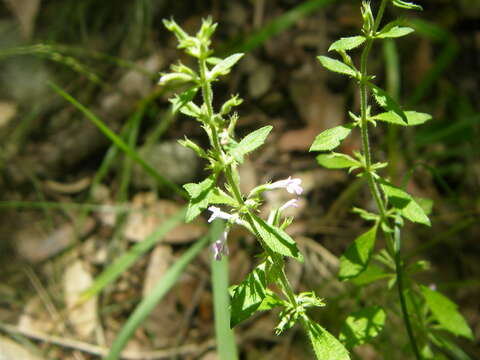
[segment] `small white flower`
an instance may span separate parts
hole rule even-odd
[[[279,208],[279,210],[280,212],[291,206],[296,207],[300,206],[298,204],[299,199],[295,198],[288,201]]]
[[[228,131],[227,129],[224,129],[219,135],[221,145],[223,145],[224,146],[229,144],[230,140],[229,136]]]
[[[285,188],[290,194],[294,194],[299,195],[303,192],[303,189],[300,184],[301,184],[301,179],[299,178],[293,178],[293,179],[289,176],[288,178],[283,180],[277,181],[271,184],[267,185],[267,189],[270,190],[282,188]]]
[[[234,216],[232,215],[222,211],[220,208],[213,206],[211,206],[207,209],[212,212],[212,214],[208,220],[209,223],[213,221],[214,219],[218,218],[226,220],[229,220]]]
[[[227,255],[229,254],[229,250],[227,244],[227,238],[228,232],[226,229],[222,234],[220,238],[212,244],[212,248],[213,254],[215,260],[220,261],[223,255]]]

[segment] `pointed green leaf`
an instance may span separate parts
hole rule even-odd
[[[429,337],[431,338],[433,343],[439,347],[447,350],[452,355],[455,360],[472,360],[471,358],[462,348],[447,337],[442,334],[438,333],[429,333]],[[437,360],[439,359],[432,356],[431,359]],[[445,357],[444,359],[449,360]]]
[[[473,334],[471,329],[466,321],[457,308],[457,305],[445,296],[437,291],[431,289],[425,286],[421,285],[421,291],[429,308],[440,325],[446,330],[456,335],[464,337],[473,340]]]
[[[190,198],[185,218],[186,222],[190,222],[196,217],[204,210],[208,207],[209,203],[209,199],[212,192],[215,186],[215,182],[213,176],[210,176],[200,183],[199,184],[193,183],[188,183],[183,186],[189,195]]]
[[[391,276],[391,274],[386,273],[383,269],[378,266],[370,264],[366,269],[355,278],[351,281],[356,285],[360,287],[374,282],[380,280],[387,278]]]
[[[382,89],[372,83],[368,83],[372,91],[374,97],[378,104],[386,110],[388,111],[392,111],[401,118],[404,123],[408,123],[408,119],[398,103],[389,95]]]
[[[332,152],[334,153],[323,154],[317,155],[316,159],[319,164],[320,165],[330,169],[338,169],[354,167],[359,165],[359,162],[348,155],[339,153]]]
[[[363,36],[354,36],[350,37],[347,37],[341,38],[333,43],[331,45],[328,50],[329,51],[346,51],[351,50],[359,46],[363,43],[365,42],[366,38]]]
[[[231,291],[232,296],[231,303],[231,318],[230,325],[232,328],[242,321],[247,319],[259,308],[266,296],[267,277],[266,272],[266,264],[262,263],[255,268],[239,285],[234,287]]]
[[[262,145],[265,141],[268,135],[272,129],[272,126],[266,126],[252,132],[245,137],[237,144],[233,147],[230,153],[239,163],[243,163],[243,156],[248,153],[255,150]]]
[[[401,8],[417,10],[423,10],[423,8],[419,5],[401,0],[393,0],[393,5]]]
[[[308,321],[306,324],[306,329],[314,350],[317,359],[326,360],[350,360],[349,354],[346,348],[331,334],[318,324],[312,321]]]
[[[222,190],[218,188],[214,188],[210,193],[209,199],[209,203],[212,204],[222,204],[229,205],[234,207],[238,205],[236,200]]]
[[[198,91],[198,87],[193,87],[189,89],[169,100],[172,104],[172,113],[177,113],[183,106],[191,101],[195,96]]]
[[[418,205],[413,198],[413,197],[403,190],[384,180],[381,181],[381,186],[388,199],[390,204],[401,212],[402,216],[413,222],[420,223],[429,226],[431,225],[430,221],[423,208]]]
[[[386,317],[385,311],[380,306],[371,306],[355,312],[348,316],[343,325],[339,338],[346,346],[348,349],[369,342],[379,334],[383,329]]]
[[[354,242],[348,247],[345,253],[341,256],[340,260],[339,279],[344,280],[355,278],[366,269],[370,260],[375,244],[377,229],[378,227],[376,223],[372,228],[363,234],[356,238]]]
[[[266,294],[262,302],[258,308],[257,311],[263,311],[270,310],[276,307],[285,306],[285,302],[276,294],[271,290],[267,288],[265,292]]]
[[[350,133],[353,127],[349,125],[343,125],[328,129],[317,135],[314,141],[309,150],[310,151],[330,151],[334,149],[340,145],[341,141],[345,139]]]
[[[242,53],[236,53],[224,59],[215,65],[210,72],[210,75],[212,79],[214,79],[219,76],[221,75],[225,75],[229,73],[231,68],[245,55]]]
[[[388,26],[387,24],[387,26],[378,33],[377,33],[376,37],[379,38],[396,38],[408,35],[414,31],[414,29],[409,27],[393,26]]]
[[[303,263],[303,257],[298,249],[295,241],[284,231],[267,223],[262,219],[254,214],[250,215],[254,223],[255,229],[251,229],[254,234],[258,233],[267,246],[274,252],[285,256],[289,256],[294,258]]]
[[[405,123],[399,115],[393,111],[389,111],[387,112],[381,113],[371,117],[371,118],[375,120],[382,121],[398,125],[407,126],[413,126],[422,124],[426,122],[432,118],[429,114],[412,111],[405,111],[404,113],[407,119],[407,123]]]
[[[324,67],[329,70],[335,72],[347,75],[352,77],[356,77],[357,74],[356,71],[346,64],[338,60],[334,59],[324,56],[318,56],[317,58]]]

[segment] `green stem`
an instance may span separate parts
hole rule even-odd
[[[378,184],[372,173],[372,164],[368,130],[368,117],[367,113],[368,99],[368,74],[367,70],[368,58],[373,42],[374,38],[369,37],[361,55],[361,64],[360,68],[361,74],[360,82],[361,112],[361,120],[360,124],[362,141],[362,149],[365,161],[365,176],[367,180],[368,186],[380,213],[381,221],[387,222],[386,205],[381,195]],[[421,360],[422,358],[419,352],[412,328],[404,294],[403,269],[403,265],[401,259],[401,243],[399,227],[395,224],[395,238],[392,238],[391,233],[386,233],[387,241],[387,248],[394,252],[395,266],[397,281],[397,287],[405,325],[411,346],[417,360]],[[378,29],[386,7],[388,0],[382,0],[371,34],[375,34]]]
[[[208,67],[207,69],[206,57],[199,58],[200,78],[203,98],[207,109],[208,124],[211,131],[211,139],[212,145],[216,153],[218,154],[221,161],[225,161],[225,156],[219,141],[218,132],[214,122],[213,99],[211,85],[207,78]],[[250,213],[248,213],[246,218],[255,235],[260,242],[262,246],[274,263],[275,267],[278,271],[279,284],[284,294],[294,306],[296,304],[295,295],[289,282],[284,270],[284,262],[282,258],[271,251],[261,240],[260,233],[256,230],[256,226]],[[241,193],[238,182],[234,178],[232,165],[224,163],[224,170],[227,182],[232,190],[240,208],[246,208],[244,199]]]

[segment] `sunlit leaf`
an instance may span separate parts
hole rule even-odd
[[[316,157],[316,159],[319,164],[320,165],[330,169],[337,169],[354,167],[359,165],[359,162],[348,155],[339,153],[329,153],[327,154],[321,154]]]
[[[255,228],[251,229],[255,235],[257,231],[261,238],[270,249],[276,253],[286,256],[292,257],[302,262],[303,262],[303,257],[298,249],[296,244],[294,240],[284,231],[267,223],[262,219],[254,214],[250,215],[254,223]]]
[[[354,242],[349,246],[344,254],[340,258],[340,266],[339,275],[340,280],[345,280],[354,278],[364,271],[367,267],[374,249],[378,225],[376,223],[372,228],[363,234],[356,238]]]
[[[231,155],[239,162],[242,163],[244,155],[248,153],[253,151],[262,145],[265,141],[268,135],[272,129],[272,126],[266,126],[252,132],[242,139],[239,143],[235,145],[231,151]]]
[[[355,48],[359,46],[363,43],[365,42],[366,38],[363,36],[354,36],[350,37],[347,37],[341,38],[333,43],[331,45],[328,50],[329,51],[347,51]]]
[[[328,129],[317,135],[314,141],[309,150],[310,151],[330,151],[334,149],[340,145],[341,141],[345,139],[350,133],[352,129],[352,126],[347,126],[343,125]]]
[[[408,35],[414,31],[415,30],[409,27],[393,26],[388,26],[387,24],[387,26],[378,33],[377,33],[376,37],[379,38],[396,38]]]
[[[423,8],[419,5],[401,0],[392,0],[393,5],[402,8],[416,10],[423,10]]]
[[[369,342],[380,333],[383,329],[386,317],[385,311],[380,306],[371,306],[355,312],[349,315],[343,324],[339,338],[346,346],[348,349]]]
[[[440,292],[433,290],[425,286],[421,285],[421,291],[429,308],[437,321],[444,329],[456,335],[465,337],[473,340],[473,334],[471,329],[466,321],[459,311],[457,305]]]
[[[404,113],[407,119],[407,124],[402,119],[396,112],[392,111],[381,113],[370,117],[374,120],[382,121],[398,125],[407,126],[413,126],[422,124],[426,122],[432,118],[432,116],[428,114],[412,111],[405,111]]]
[[[350,357],[348,351],[336,338],[317,323],[312,321],[308,321],[306,325],[306,329],[316,355],[317,359],[328,360],[350,360]]]
[[[335,72],[353,77],[356,77],[356,71],[346,64],[338,60],[334,59],[324,56],[318,56],[317,58],[324,67],[329,70]]]
[[[233,327],[239,323],[249,318],[260,306],[264,300],[267,294],[266,291],[267,282],[266,267],[266,263],[262,263],[255,268],[238,286],[234,286],[231,291],[232,298],[231,299],[231,315],[230,326]]]
[[[200,183],[188,183],[183,186],[189,195],[190,198],[186,214],[186,221],[188,222],[192,221],[196,217],[204,210],[208,207],[209,203],[209,199],[213,189],[215,185],[213,176],[210,176]]]
[[[410,221],[420,223],[429,226],[431,225],[430,221],[423,208],[418,205],[413,198],[413,197],[403,190],[386,181],[387,180],[381,180],[381,186],[388,199],[389,203],[395,208],[399,210],[402,215]]]

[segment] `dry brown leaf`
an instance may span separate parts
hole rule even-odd
[[[83,339],[88,339],[93,333],[98,324],[96,312],[97,310],[97,297],[93,296],[87,301],[82,304],[77,306],[78,301],[84,291],[92,285],[93,281],[93,277],[83,262],[78,259],[71,264],[66,268],[63,280],[63,285],[65,301],[68,310],[68,319],[77,334]]]
[[[40,0],[4,0],[7,6],[12,12],[16,17],[19,23],[22,34],[25,39],[30,39],[33,32],[35,20],[39,10],[40,6]]]
[[[279,150],[284,151],[307,151],[310,147],[317,134],[320,133],[320,127],[312,125],[301,129],[291,130],[287,131],[279,137],[278,146]]]
[[[35,296],[28,300],[18,321],[18,327],[25,330],[29,330],[41,332],[46,333],[50,333],[54,329],[55,325],[43,302],[41,300],[39,296]]]
[[[65,223],[54,230],[49,232],[39,223],[34,223],[29,226],[23,227],[15,236],[16,250],[21,257],[33,263],[41,262],[47,259],[65,249],[73,243],[77,235],[73,224],[69,223]],[[83,233],[87,233],[94,227],[94,221],[88,218],[84,225]]]
[[[13,119],[17,112],[17,105],[13,103],[1,101],[0,104],[0,128],[7,126],[11,119]]]
[[[152,252],[149,258],[148,266],[146,272],[143,289],[143,295],[144,297],[150,294],[155,285],[160,281],[166,272],[169,268],[173,260],[173,258],[171,246],[162,244],[158,244]]]
[[[42,357],[31,353],[31,352],[21,345],[14,341],[0,335],[0,360],[42,360]]]
[[[133,207],[137,209],[143,208],[145,211],[137,211],[131,212],[125,226],[125,236],[132,241],[138,242],[142,241],[148,236],[160,225],[166,220],[177,213],[181,209],[180,205],[172,201],[165,200],[161,200],[153,204],[145,203],[146,198],[142,201],[141,196],[145,197],[147,193],[143,193],[135,196],[133,200]],[[178,244],[187,243],[199,238],[206,233],[207,228],[204,221],[199,217],[194,221],[187,224],[181,224],[165,235],[164,242]],[[144,208],[143,204],[148,204]]]

